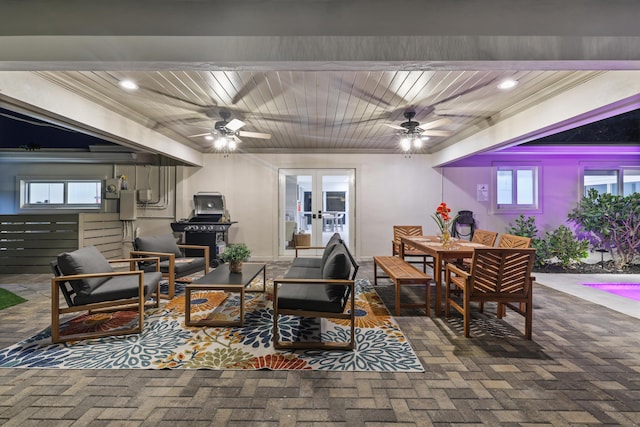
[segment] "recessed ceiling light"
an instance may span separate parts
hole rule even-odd
[[[135,90],[139,88],[139,87],[134,81],[130,80],[121,80],[119,83],[120,86],[125,89],[130,90]]]
[[[518,83],[518,81],[511,79],[507,79],[500,82],[497,86],[498,88],[502,90],[506,90],[514,88]]]

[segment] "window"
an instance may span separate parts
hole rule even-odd
[[[538,210],[538,167],[530,165],[498,165],[494,167],[494,211],[499,212],[528,211]]]
[[[20,182],[20,207],[23,209],[100,209],[102,201],[102,180],[88,179],[83,180],[33,179],[22,179]]]
[[[585,169],[583,175],[583,194],[586,195],[590,189],[594,189],[601,193],[606,193],[625,196],[640,192],[640,169],[622,168],[610,168],[608,169]]]

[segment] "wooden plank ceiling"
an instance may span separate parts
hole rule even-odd
[[[215,134],[214,123],[221,120],[221,111],[228,111],[231,119],[238,119],[246,123],[240,131],[270,134],[270,139],[240,136],[239,152],[399,152],[399,124],[406,121],[403,113],[414,110],[416,120],[425,128],[431,127],[427,124],[442,119],[432,128],[429,140],[424,142],[421,152],[430,153],[449,145],[471,134],[596,76],[598,71],[399,71],[395,70],[371,71],[248,71],[64,71],[36,72],[42,77],[167,136],[202,152],[213,152],[213,142],[204,138],[209,131]],[[498,90],[497,84],[508,77],[520,83],[510,91]],[[133,91],[123,90],[118,83],[125,78],[136,82],[140,89]]]

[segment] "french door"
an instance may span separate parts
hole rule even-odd
[[[351,169],[280,169],[279,174],[279,198],[280,202],[279,217],[279,256],[290,256],[295,255],[295,246],[324,246],[328,240],[335,232],[339,232],[342,238],[353,252],[354,230],[355,170]],[[305,255],[320,255],[322,250],[315,251],[305,251]]]

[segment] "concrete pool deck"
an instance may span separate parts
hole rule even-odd
[[[544,273],[535,273],[536,283],[577,297],[606,307],[624,314],[640,319],[640,301],[637,301],[607,292],[607,291],[583,285],[583,283],[640,283],[640,275],[636,274],[566,274]]]

